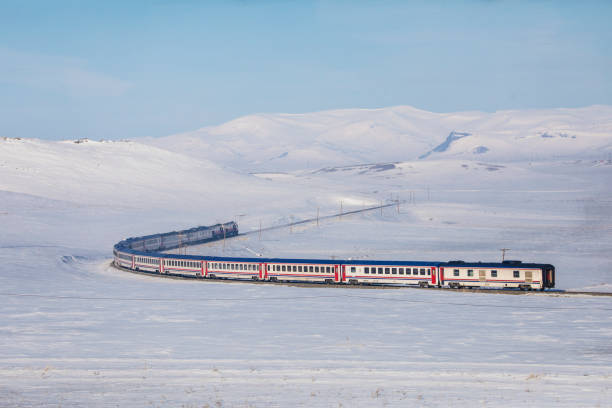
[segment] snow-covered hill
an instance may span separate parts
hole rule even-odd
[[[435,113],[404,106],[379,109],[354,109],[327,111],[303,114],[262,114],[246,116],[221,125],[158,139],[148,139],[142,142],[206,159],[234,168],[252,171],[288,171],[309,168],[366,163],[408,161],[420,158],[428,160],[450,157],[457,159],[494,161],[501,162],[546,160],[564,158],[604,158],[607,153],[612,152],[612,106],[594,106],[576,109],[513,110],[490,113],[478,112]]]
[[[258,192],[264,186],[256,178],[232,173],[203,158],[195,158],[160,148],[129,141],[98,141],[84,140],[55,142],[30,139],[0,138],[0,190],[22,193],[81,204],[129,206],[142,208],[197,205],[221,194],[233,195],[233,189],[229,189],[228,185],[239,187],[248,185],[253,192]]]

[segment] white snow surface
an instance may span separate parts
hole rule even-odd
[[[427,260],[498,260],[501,248],[511,248],[508,258],[555,264],[559,289],[612,292],[611,106],[530,111],[431,113],[408,107],[321,112],[301,115],[267,114],[240,118],[223,125],[156,140],[56,142],[27,139],[0,139],[0,407],[175,406],[179,407],[572,406],[612,406],[612,297],[439,292],[426,290],[322,287],[308,288],[244,283],[174,280],[129,274],[109,267],[114,243],[126,237],[168,231],[235,219],[243,232],[311,217],[345,211],[400,198],[400,206],[262,233],[188,249],[188,253],[208,254]],[[419,159],[441,145],[453,131],[462,136]]]

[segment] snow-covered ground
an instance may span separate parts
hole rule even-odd
[[[558,288],[612,292],[612,193],[611,184],[612,108],[599,106],[591,108],[520,112],[434,114],[406,107],[326,112],[301,115],[255,115],[189,134],[154,140],[85,142],[0,139],[0,395],[0,406],[262,406],[609,406],[612,399],[612,298],[441,292],[414,289],[314,288],[172,280],[128,274],[109,267],[112,245],[124,238],[235,219],[244,232],[301,219],[353,209],[398,199],[401,206],[252,235],[225,242],[186,249],[189,253],[281,256],[435,260],[498,260],[501,248],[511,248],[508,258],[555,264]]]

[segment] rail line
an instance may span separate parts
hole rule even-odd
[[[173,273],[169,274],[126,268],[111,262],[111,266],[120,270],[136,274],[161,277],[168,279],[179,279],[186,280],[228,282],[241,284],[266,285],[277,285],[294,287],[315,288],[368,289],[403,289],[458,292],[515,295],[562,296],[577,296],[612,297],[612,292],[600,292],[570,291],[558,289],[550,289],[543,291],[527,291],[511,288],[498,289],[492,288],[474,288],[424,287],[400,285],[396,284],[370,283],[361,282],[348,284],[287,281],[255,280],[196,276]],[[221,238],[205,241],[194,246],[216,244],[223,240],[243,237],[268,231],[286,228],[354,214],[362,213],[397,206],[399,212],[399,206],[404,201],[393,201],[393,202],[329,215],[319,216],[245,232]],[[180,252],[181,246],[172,250],[163,251],[159,253],[170,253],[177,248]],[[186,245],[181,248],[184,248],[192,245]]]
[[[551,296],[577,296],[612,297],[612,292],[591,292],[569,291],[557,289],[542,291],[522,291],[518,289],[470,289],[466,288],[454,289],[443,287],[431,287],[423,288],[416,286],[381,284],[369,284],[365,283],[349,284],[296,282],[286,281],[245,280],[222,278],[206,278],[188,275],[174,274],[161,274],[154,272],[142,271],[136,271],[116,265],[112,262],[108,265],[120,270],[138,275],[153,276],[168,279],[185,280],[189,280],[201,282],[226,282],[240,284],[265,285],[312,288],[347,289],[369,289],[373,290],[380,289],[414,290],[437,291],[442,291],[458,293],[478,293],[512,295]]]

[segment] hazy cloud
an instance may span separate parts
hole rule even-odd
[[[131,86],[129,82],[98,72],[88,69],[84,60],[78,58],[47,55],[21,52],[8,49],[0,48],[0,83],[4,83],[62,92],[70,95],[83,96],[120,96]]]

